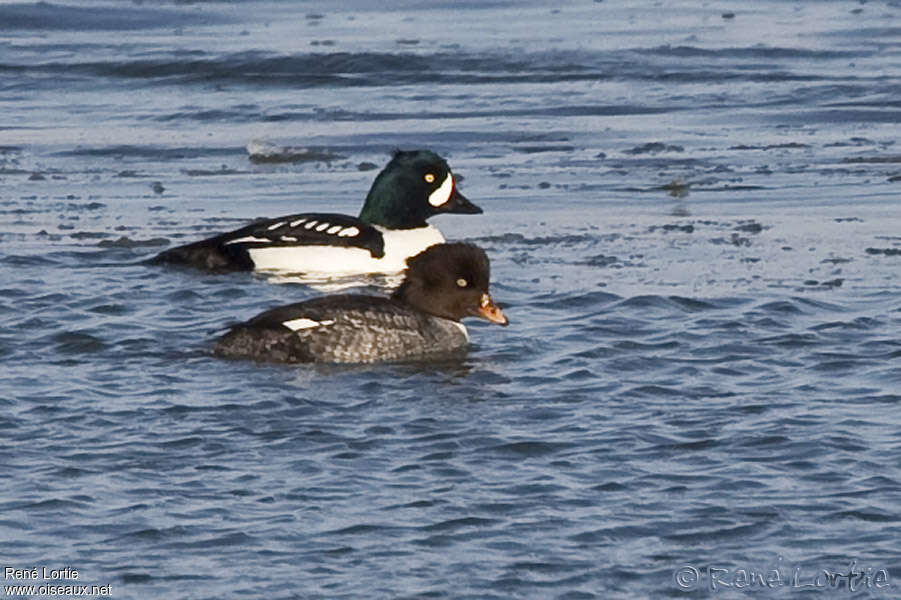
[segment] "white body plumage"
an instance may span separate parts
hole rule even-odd
[[[376,226],[384,238],[384,257],[374,258],[368,249],[346,246],[308,245],[290,246],[252,247],[248,250],[257,270],[282,271],[280,272],[327,273],[333,275],[361,273],[401,273],[406,267],[406,259],[417,254],[431,246],[445,241],[440,231],[431,224],[420,228],[396,230]],[[298,269],[298,264],[307,266],[302,271]]]

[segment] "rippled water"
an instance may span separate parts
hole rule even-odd
[[[901,580],[901,435],[901,299],[901,148],[901,6],[896,2],[762,1],[741,9],[687,2],[462,3],[397,2],[378,12],[361,3],[0,3],[0,376],[2,565],[16,569],[77,568],[79,580],[31,581],[14,574],[4,584],[109,584],[116,598],[472,598],[819,597],[848,593],[846,580],[820,574],[862,571],[854,596],[896,598]],[[375,174],[394,148],[429,147],[447,156],[466,193],[486,214],[435,219],[448,238],[478,242],[492,257],[493,292],[512,322],[506,329],[471,323],[472,349],[458,362],[359,367],[278,366],[214,360],[209,347],[217,332],[270,306],[318,295],[317,288],[242,274],[216,276],[146,267],[140,261],[164,248],[266,216],[320,210],[356,213]],[[289,148],[282,161],[251,162],[247,148],[262,143]],[[778,582],[741,590],[741,572],[778,573]]]

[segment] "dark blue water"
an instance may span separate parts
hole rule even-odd
[[[0,5],[0,477],[0,564],[6,569],[77,569],[61,580],[4,571],[4,585],[109,585],[115,598],[495,598],[898,597],[901,584],[901,209],[901,6],[897,2],[763,1],[744,8],[687,2],[605,2],[560,4],[391,2],[389,11],[362,2],[16,3]],[[445,155],[484,215],[436,218],[446,237],[479,243],[492,258],[492,292],[512,321],[506,330],[472,322],[469,356],[456,362],[358,367],[278,366],[215,360],[209,343],[226,326],[272,306],[324,293],[305,284],[244,274],[215,276],[145,267],[139,262],[166,247],[239,226],[255,217],[321,210],[356,213],[374,176],[395,148],[429,147]]]

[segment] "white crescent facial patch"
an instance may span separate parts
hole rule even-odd
[[[435,207],[441,206],[450,200],[454,184],[452,176],[450,172],[449,172],[439,188],[430,194],[428,198],[429,204]]]

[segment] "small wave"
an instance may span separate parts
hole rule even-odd
[[[64,157],[71,157],[128,159],[173,160],[180,160],[228,156],[233,156],[241,153],[243,149],[235,148],[197,147],[169,147],[150,145],[112,145],[99,147],[79,147],[54,153],[53,156]]]
[[[119,536],[105,540],[106,543],[121,542],[125,541],[131,543],[158,542],[181,538],[193,532],[193,528],[181,526],[175,526],[167,528],[152,528],[141,529],[125,533]]]
[[[160,122],[173,122],[180,123],[186,121],[195,121],[207,123],[221,122],[230,123],[255,122],[259,120],[262,109],[255,105],[240,105],[224,109],[212,109],[196,107],[181,108],[173,112],[159,114],[155,119]]]
[[[680,153],[685,151],[684,147],[680,145],[666,144],[659,142],[650,142],[624,151],[625,154],[637,155],[644,154],[655,154],[663,152],[669,152]]]
[[[566,443],[554,443],[539,441],[520,441],[502,444],[480,449],[478,453],[485,453],[497,456],[505,456],[522,458],[537,457],[555,454],[561,450],[571,448],[574,444]]]
[[[892,512],[875,507],[871,507],[867,509],[853,510],[845,510],[834,513],[829,517],[841,521],[861,521],[873,523],[897,523],[897,515]]]
[[[84,354],[93,354],[105,350],[108,346],[102,339],[86,332],[79,331],[57,333],[52,338],[58,353],[65,354],[75,355]]]
[[[865,250],[867,254],[873,256],[883,255],[888,257],[901,256],[901,248],[881,248],[869,247]]]
[[[98,242],[98,246],[102,248],[130,248],[155,247],[166,246],[171,242],[166,238],[151,238],[143,240],[133,239],[126,236],[121,236],[115,240],[109,240],[105,239]]]
[[[16,267],[43,267],[52,266],[59,263],[44,256],[32,255],[8,255],[0,258],[0,264]]]
[[[581,243],[598,241],[598,236],[587,234],[570,234],[543,236],[528,237],[522,234],[516,233],[504,233],[506,234],[484,236],[472,238],[468,240],[477,243],[520,244],[531,246],[564,245],[577,244]]]
[[[455,518],[436,523],[422,527],[423,531],[455,531],[466,528],[480,528],[489,527],[495,525],[499,525],[503,522],[499,519],[476,517],[464,517],[460,518]]]
[[[599,291],[593,291],[591,292],[576,294],[559,294],[555,293],[542,295],[532,300],[529,305],[539,308],[549,308],[557,310],[566,310],[576,308],[599,307],[621,299],[619,296],[607,292]]]
[[[782,335],[763,338],[755,341],[755,343],[778,346],[784,348],[805,348],[815,346],[819,343],[818,337],[814,334],[807,334],[792,333]]]
[[[774,313],[781,315],[786,315],[791,314],[795,315],[804,314],[804,311],[793,302],[786,300],[782,300],[778,301],[771,301],[759,306],[758,309],[765,312]]]
[[[626,299],[619,303],[619,307],[636,309],[648,309],[652,308],[656,309],[671,310],[675,309],[681,312],[698,312],[720,308],[715,304],[701,300],[678,296],[640,295]]]
[[[208,24],[225,21],[221,17],[195,11],[189,12],[170,9],[122,7],[113,5],[105,5],[94,7],[82,7],[41,1],[34,3],[19,3],[0,5],[0,31],[24,30],[51,31],[129,31],[145,29],[180,27],[197,24]]]
[[[626,72],[629,79],[656,82],[676,81],[680,83],[722,81],[820,81],[818,76],[772,69],[750,71],[742,66],[725,63],[704,69],[690,68],[677,69],[671,64],[656,65],[627,52],[602,53],[582,52],[531,52],[523,53],[489,52],[482,53],[346,52],[285,54],[248,50],[239,52],[216,54],[163,55],[151,58],[120,56],[110,61],[47,61],[36,64],[0,64],[0,71],[37,73],[55,76],[146,80],[150,83],[181,83],[265,85],[296,88],[343,87],[375,87],[422,84],[430,85],[537,84],[618,81]],[[582,105],[550,106],[545,109],[551,116],[596,116],[664,112],[669,109],[631,105],[606,105],[593,103]]]
[[[870,54],[869,52],[853,51],[819,50],[800,48],[777,47],[758,45],[747,47],[736,47],[712,49],[681,45],[681,46],[663,45],[652,48],[635,50],[640,54],[685,58],[726,59],[780,59],[803,60],[847,60]]]

